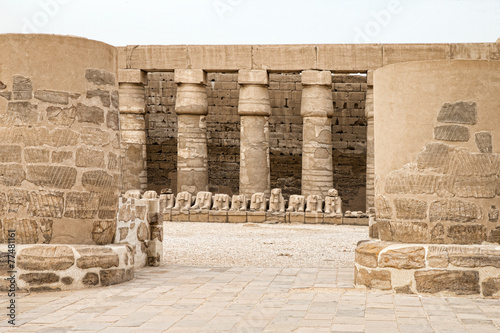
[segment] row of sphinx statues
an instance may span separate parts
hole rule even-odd
[[[200,210],[233,211],[251,211],[275,213],[295,212],[316,213],[322,213],[339,216],[342,216],[342,201],[336,189],[330,189],[327,196],[324,198],[320,195],[310,195],[306,197],[301,195],[291,195],[289,200],[284,199],[281,189],[276,188],[271,190],[271,194],[268,199],[264,193],[255,193],[249,198],[245,195],[234,195],[231,197],[226,194],[216,194],[214,195],[210,192],[198,192],[195,196],[188,192],[179,192],[176,197],[170,189],[162,190],[160,197],[165,203],[165,210],[175,210],[179,211]],[[285,207],[288,201],[288,205],[285,209]]]

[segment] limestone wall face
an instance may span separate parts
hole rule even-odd
[[[388,66],[374,72],[375,150],[375,204],[379,237],[384,240],[408,243],[435,243],[476,244],[484,241],[500,243],[500,232],[498,214],[500,203],[500,134],[498,126],[500,119],[500,61],[485,61],[450,60],[407,63]]]
[[[7,229],[17,229],[17,244],[49,243],[68,244],[110,244],[114,238],[121,173],[119,132],[116,51],[114,47],[98,42],[80,38],[48,35],[0,35],[0,163],[0,220],[2,228],[0,239],[5,242]]]
[[[334,75],[332,88],[334,107],[334,116],[332,120],[334,187],[338,189],[343,199],[345,209],[354,211],[365,210],[366,165],[366,121],[364,109],[366,89],[366,77],[346,75]],[[207,78],[208,112],[207,118],[209,190],[215,193],[226,193],[230,195],[239,193],[240,121],[237,110],[239,97],[238,73],[209,73]],[[269,93],[272,111],[269,120],[271,179],[271,188],[282,187],[285,198],[293,194],[300,194],[301,188],[302,118],[300,112],[302,90],[301,75],[297,73],[269,73]],[[163,188],[176,189],[177,129],[177,118],[174,110],[176,95],[176,90],[173,73],[148,73],[149,82],[146,88],[147,102],[148,145],[148,185],[150,189],[159,191]]]

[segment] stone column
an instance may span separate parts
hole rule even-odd
[[[194,195],[199,192],[208,190],[208,165],[207,142],[206,116],[208,112],[208,103],[206,89],[206,72],[200,69],[176,69],[174,79],[177,85],[177,95],[175,109],[178,121],[177,158],[177,192],[186,191]]]
[[[367,157],[366,164],[367,162],[366,175],[366,211],[375,206],[374,202],[375,192],[375,185],[374,162],[374,120],[373,97],[373,70],[369,70],[367,73],[367,88],[365,106],[365,114],[367,121]]]
[[[302,72],[302,81],[303,89],[302,93],[301,114],[303,118],[303,137],[302,160],[302,195],[306,196],[311,195],[318,195],[327,196],[328,192],[333,186],[332,142],[331,123],[331,118],[333,115],[333,104],[331,87],[332,85],[331,71],[321,71],[307,70]]]
[[[268,197],[270,194],[270,168],[269,145],[269,118],[271,111],[268,88],[269,81],[267,70],[240,70],[238,74],[238,82],[240,85],[240,90],[238,110],[240,117],[240,175],[239,194],[250,197],[255,193],[263,193]]]
[[[118,75],[119,79],[120,117],[120,127],[122,150],[123,186],[122,193],[131,190],[139,189],[143,191],[147,189],[146,135],[145,108],[145,91],[144,87],[147,83],[147,73],[137,69],[121,69]]]

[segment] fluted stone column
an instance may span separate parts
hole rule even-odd
[[[238,82],[240,85],[240,90],[238,110],[240,117],[240,177],[239,194],[250,196],[255,193],[263,193],[268,197],[270,194],[270,168],[269,145],[269,118],[271,111],[268,88],[269,81],[267,70],[240,70],[238,74]]]
[[[120,117],[120,128],[122,149],[123,187],[122,192],[139,189],[143,191],[147,189],[147,170],[146,153],[145,92],[144,86],[147,84],[147,73],[137,69],[121,69],[118,74],[119,81]]]
[[[367,121],[367,155],[366,184],[366,211],[375,206],[374,202],[375,192],[375,184],[374,161],[374,120],[373,97],[373,70],[369,70],[367,74],[367,87],[365,107],[365,113]]]
[[[175,73],[174,79],[177,85],[177,95],[175,109],[178,121],[177,158],[177,192],[186,191],[192,194],[208,190],[208,166],[207,139],[206,116],[208,112],[208,105],[206,89],[206,73],[200,69],[177,69]]]
[[[331,123],[331,118],[333,115],[333,105],[331,88],[332,84],[331,71],[320,71],[308,70],[302,72],[302,82],[303,88],[302,92],[301,115],[303,118],[303,137],[302,160],[302,195],[306,196],[311,195],[321,195],[325,197],[333,186],[332,142]]]

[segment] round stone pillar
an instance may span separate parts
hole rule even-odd
[[[308,70],[302,72],[302,82],[303,88],[302,92],[301,115],[303,118],[302,175],[302,195],[306,196],[311,195],[318,195],[327,196],[328,192],[333,186],[332,142],[331,123],[331,118],[333,115],[333,105],[331,88],[332,84],[331,71],[320,71]]]
[[[175,109],[178,121],[177,158],[177,192],[186,191],[192,194],[208,190],[208,163],[207,140],[206,116],[208,113],[208,103],[206,89],[206,73],[200,69],[177,69],[175,72],[174,82],[178,85]]]
[[[122,192],[139,189],[145,191],[147,188],[146,138],[145,105],[145,91],[144,87],[147,82],[147,74],[141,70],[135,69],[121,69],[119,73],[120,120],[120,128],[122,147],[122,151],[123,185]]]
[[[240,90],[238,110],[240,117],[240,175],[239,194],[250,196],[255,193],[263,193],[268,197],[270,194],[270,169],[269,146],[269,118],[271,111],[268,88],[269,81],[267,70],[240,70],[238,74],[238,82],[240,85]]]

